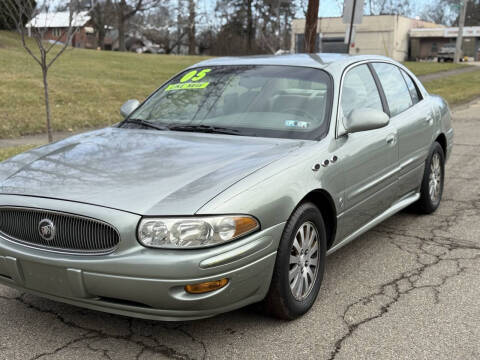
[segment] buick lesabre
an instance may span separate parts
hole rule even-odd
[[[418,79],[404,66],[386,57],[325,54],[268,57],[220,58],[198,63],[175,76],[141,103],[132,99],[122,106],[123,121],[110,127],[77,135],[21,154],[0,164],[0,284],[86,308],[144,318],[163,320],[201,319],[261,301],[266,311],[279,318],[294,319],[309,311],[320,290],[326,257],[408,205],[427,215],[437,210],[443,191],[445,162],[451,153],[453,134],[449,109],[443,98],[429,94]]]

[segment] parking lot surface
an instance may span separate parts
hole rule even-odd
[[[250,307],[205,320],[181,323],[161,323],[99,313],[47,300],[0,286],[0,358],[5,359],[238,359],[374,359],[476,359],[480,357],[480,235],[480,101],[454,110],[455,148],[446,169],[446,183],[442,205],[434,215],[421,216],[405,211],[393,217],[328,258],[325,277],[318,299],[310,313],[297,321],[285,322],[269,318]]]

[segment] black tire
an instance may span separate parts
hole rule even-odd
[[[420,192],[420,198],[415,204],[415,209],[419,212],[425,214],[430,214],[434,212],[439,206],[442,198],[444,182],[445,162],[445,157],[443,149],[439,143],[435,142],[432,147],[429,155],[427,159],[424,174],[421,185]],[[439,156],[440,170],[440,182],[439,191],[438,195],[436,199],[432,199],[432,196],[430,194],[430,177],[432,173],[432,162],[435,156]]]
[[[285,227],[279,246],[273,275],[269,291],[263,304],[266,312],[275,317],[286,320],[293,320],[306,313],[313,305],[317,297],[323,278],[325,266],[326,244],[326,235],[324,222],[321,213],[315,205],[307,202],[300,205],[292,214]],[[297,251],[293,250],[293,243],[300,228],[306,224],[313,225],[317,233],[317,246],[318,265],[316,268],[313,285],[307,287],[311,289],[305,294],[305,298],[299,300],[295,298],[290,287],[289,273],[291,265],[290,262],[290,254]],[[306,263],[310,270],[314,267]],[[301,264],[297,264],[298,268],[302,268]]]

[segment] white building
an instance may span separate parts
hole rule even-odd
[[[405,61],[409,56],[409,35],[410,29],[417,28],[436,28],[445,26],[429,22],[397,15],[379,15],[377,16],[363,16],[363,22],[355,27],[355,34],[351,46],[348,50],[349,54],[367,54],[384,55],[392,58],[398,61]],[[317,52],[330,52],[347,53],[347,47],[345,43],[345,38],[347,27],[343,22],[341,17],[318,18],[317,33],[318,31],[317,48]],[[304,52],[304,37],[305,19],[294,19],[292,26],[292,52]]]

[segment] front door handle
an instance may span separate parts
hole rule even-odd
[[[394,145],[396,142],[396,136],[395,134],[391,134],[387,136],[386,140],[387,144],[392,145]]]

